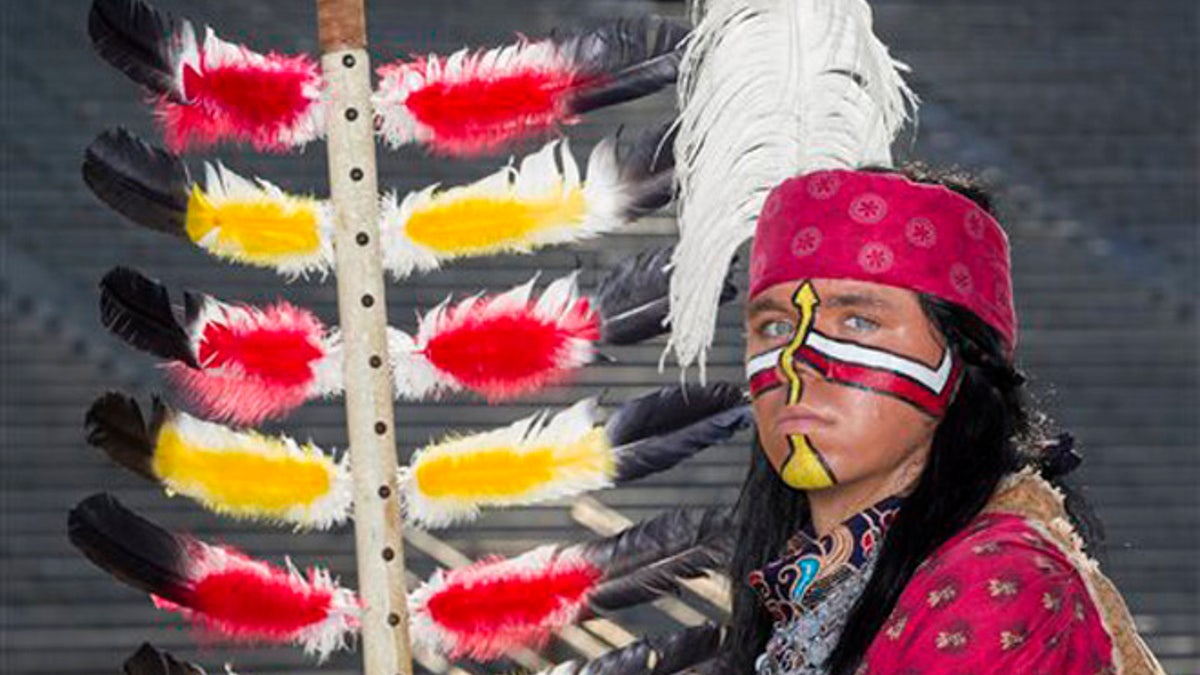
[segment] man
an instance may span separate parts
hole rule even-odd
[[[1136,632],[1121,597],[1084,552],[1060,493],[1038,473],[1053,477],[1063,458],[1040,440],[1011,357],[1017,341],[1007,240],[980,190],[968,185],[921,182],[891,171],[818,171],[784,181],[770,193],[756,225],[746,318],[747,364],[758,438],[738,510],[738,540],[730,570],[736,588],[731,636],[724,661],[729,672],[774,674],[1027,673],[1162,673]]]

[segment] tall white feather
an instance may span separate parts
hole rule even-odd
[[[814,170],[891,164],[890,144],[917,102],[900,73],[907,67],[891,58],[887,49],[872,33],[872,13],[865,0],[709,0],[694,7],[698,24],[688,42],[681,67],[679,91],[681,113],[675,149],[678,187],[680,241],[673,255],[669,322],[673,329],[669,345],[683,368],[698,363],[703,381],[706,354],[712,340],[722,283],[737,248],[754,233],[754,223],[769,190],[786,178]]]

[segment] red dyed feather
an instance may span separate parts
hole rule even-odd
[[[204,149],[220,142],[248,142],[258,150],[277,151],[292,149],[322,135],[320,101],[323,85],[315,62],[306,55],[259,54],[243,46],[222,41],[209,29],[199,48],[189,25],[181,36],[179,88],[186,103],[177,103],[164,96],[157,101],[157,112],[164,126],[165,142],[172,151],[181,152],[191,149]]]
[[[581,559],[570,557],[554,557],[553,547],[547,547],[513,560],[490,559],[450,572],[439,573],[412,595],[414,639],[454,658],[465,656],[479,660],[493,660],[518,647],[536,647],[544,644],[555,631],[573,622],[585,607],[588,593],[602,576],[601,570]]]
[[[494,152],[516,137],[539,136],[554,130],[557,124],[574,122],[573,117],[568,114],[565,96],[576,79],[571,69],[534,66],[508,73],[486,74],[453,82],[435,81],[409,94],[405,104],[415,123],[427,129],[430,136],[430,147],[436,152],[452,155],[469,155]],[[391,74],[386,68],[380,69],[381,76],[404,77],[404,68],[420,72],[428,67],[423,60],[410,65],[396,66],[397,73]]]
[[[560,47],[551,41],[522,42],[511,46],[471,53],[464,49],[448,57],[431,56],[410,62],[384,65],[377,70],[380,79],[375,106],[380,114],[381,132],[394,147],[418,141],[427,144],[434,152],[451,155],[476,155],[499,150],[516,139],[541,135],[553,130],[557,125],[577,121],[569,109],[568,95],[579,83],[580,76],[571,60],[560,53]]]
[[[311,398],[340,391],[337,363],[331,368],[320,367],[337,348],[336,339],[328,335],[325,326],[309,311],[281,302],[262,309],[226,305],[208,298],[193,326],[194,351],[201,366],[198,370],[176,362],[165,366],[171,380],[205,416],[245,424],[253,424],[288,413]]]
[[[492,401],[515,397],[563,380],[571,372],[590,361],[593,353],[592,343],[600,338],[600,317],[588,299],[577,295],[573,275],[552,283],[537,300],[531,300],[532,281],[503,294],[489,298],[473,298],[454,306],[441,306],[422,318],[417,337],[418,349],[446,383],[478,392]]]
[[[283,302],[262,310],[252,321],[230,323],[210,322],[204,326],[197,349],[198,360],[204,368],[217,369],[226,368],[238,370],[251,377],[256,377],[281,386],[304,385],[312,381],[314,363],[325,355],[320,342],[325,327],[311,313]]]
[[[155,607],[179,612],[197,625],[224,637],[247,642],[301,643],[307,651],[324,657],[344,644],[347,635],[357,629],[359,604],[350,591],[338,587],[324,570],[310,569],[306,578],[293,569],[282,569],[249,558],[235,550],[193,542],[189,549],[195,557],[187,563],[190,583],[184,594],[184,602],[176,603],[153,596]]]

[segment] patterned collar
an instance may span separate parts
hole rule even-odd
[[[824,537],[817,540],[809,524],[790,539],[782,556],[749,575],[748,582],[760,595],[766,608],[777,622],[791,621],[818,606],[831,590],[850,577],[861,574],[902,504],[902,498],[893,495],[849,518]]]

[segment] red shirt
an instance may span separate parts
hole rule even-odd
[[[985,513],[941,547],[916,572],[900,596],[895,609],[866,653],[859,675],[981,675],[992,673],[1031,675],[1095,675],[1114,672],[1112,643],[1080,572],[1061,551],[1022,517],[1004,513]]]

